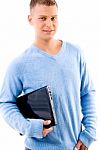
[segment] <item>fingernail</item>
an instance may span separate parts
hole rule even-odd
[[[75,147],[74,150],[80,150],[80,148]]]
[[[79,149],[75,147],[74,150],[78,150]]]
[[[50,122],[52,121],[48,120],[48,124],[52,123]]]

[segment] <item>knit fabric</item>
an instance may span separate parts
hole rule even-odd
[[[62,46],[59,52],[55,55],[51,55],[39,48],[33,45],[18,57],[12,61],[7,70],[2,88],[0,94],[0,112],[4,118],[7,123],[13,128],[24,135],[25,135],[25,146],[33,150],[72,150],[79,139],[88,147],[89,147],[91,143],[95,140],[96,136],[96,123],[95,100],[95,91],[91,80],[89,76],[85,61],[81,50],[77,47],[67,42],[63,42]],[[42,136],[43,124],[43,120],[39,119],[30,119],[32,120],[25,119],[19,111],[15,103],[17,98],[22,92],[25,94],[44,86],[48,84],[51,88],[54,101],[54,107],[57,121],[57,125],[53,127],[53,131],[45,137]],[[82,131],[82,125],[83,124],[84,128]]]

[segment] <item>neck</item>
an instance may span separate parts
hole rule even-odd
[[[45,51],[50,54],[53,55],[57,54],[59,51],[62,45],[62,41],[60,40],[51,39],[49,40],[44,40],[38,39],[34,41],[34,45],[43,50],[44,51]]]
[[[40,48],[46,51],[51,50],[53,44],[54,46],[56,42],[56,40],[52,39],[50,40],[36,40],[34,41],[34,45],[35,45]]]

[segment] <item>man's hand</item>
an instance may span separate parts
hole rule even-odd
[[[43,133],[42,131],[43,137],[47,137],[45,136],[53,130],[53,128],[51,127],[49,128],[43,128]],[[52,122],[49,120],[47,120],[43,122],[43,125],[48,125]]]
[[[75,146],[74,150],[88,150],[88,148],[79,140]]]

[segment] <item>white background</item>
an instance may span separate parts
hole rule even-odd
[[[94,82],[97,93],[96,94],[96,99],[97,115],[99,112],[99,108],[98,110],[99,104],[98,102],[99,98],[99,86],[98,88],[99,82],[98,78],[99,76],[99,69],[98,65],[99,61],[99,51],[98,53],[99,47],[99,13],[98,0],[58,0],[59,8],[59,29],[57,34],[56,37],[60,38],[66,41],[73,42],[71,43],[76,44],[81,47],[81,48],[84,52],[87,63],[89,70]],[[29,12],[29,0],[10,0],[8,1],[0,1],[0,86],[1,86],[5,72],[9,63],[18,55],[33,43],[34,36],[32,27],[28,24],[27,17],[27,16]],[[19,134],[7,125],[1,117],[0,118],[0,149],[3,150],[24,150],[24,138],[19,136]],[[98,150],[99,148],[99,122],[98,120],[97,138],[97,142],[95,142],[91,145],[90,150]]]

